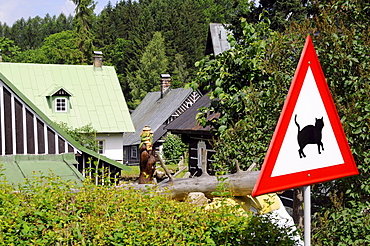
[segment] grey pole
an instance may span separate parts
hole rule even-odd
[[[304,192],[304,245],[306,246],[310,246],[311,244],[311,201],[310,190],[310,186],[306,186],[303,188]]]

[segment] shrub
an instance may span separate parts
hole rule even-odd
[[[72,184],[52,175],[41,178],[33,178],[24,186],[19,186],[17,191],[5,181],[0,183],[0,241],[5,245],[277,245],[293,245],[292,240],[287,236],[286,232],[265,218],[250,216],[239,216],[231,211],[235,208],[226,207],[211,212],[185,202],[180,202],[169,199],[167,195],[157,195],[154,191],[144,192],[131,189],[97,186],[87,183],[76,192],[71,192]]]
[[[177,164],[179,161],[181,156],[183,156],[185,151],[186,151],[186,146],[178,135],[173,135],[175,134],[168,133],[164,140],[163,147],[164,156],[166,159],[166,164]]]

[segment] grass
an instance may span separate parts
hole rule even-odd
[[[140,171],[140,167],[138,166],[126,166],[131,170],[127,171],[121,171],[121,176],[124,178],[132,178],[139,177]],[[177,164],[173,164],[171,165],[166,165],[169,170],[173,170],[175,173],[178,169]],[[157,164],[156,169],[160,171],[164,171],[162,167],[161,166]]]

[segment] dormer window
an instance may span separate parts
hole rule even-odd
[[[63,113],[69,112],[70,108],[70,98],[72,94],[64,88],[60,86],[52,86],[54,87],[50,89],[45,93],[50,107],[54,112]]]
[[[55,98],[55,111],[58,112],[67,112],[68,99],[66,98]]]

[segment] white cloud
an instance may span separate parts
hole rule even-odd
[[[64,5],[61,6],[60,11],[61,12],[62,12],[66,15],[68,16],[70,14],[74,14],[75,4],[70,0],[65,0]]]

